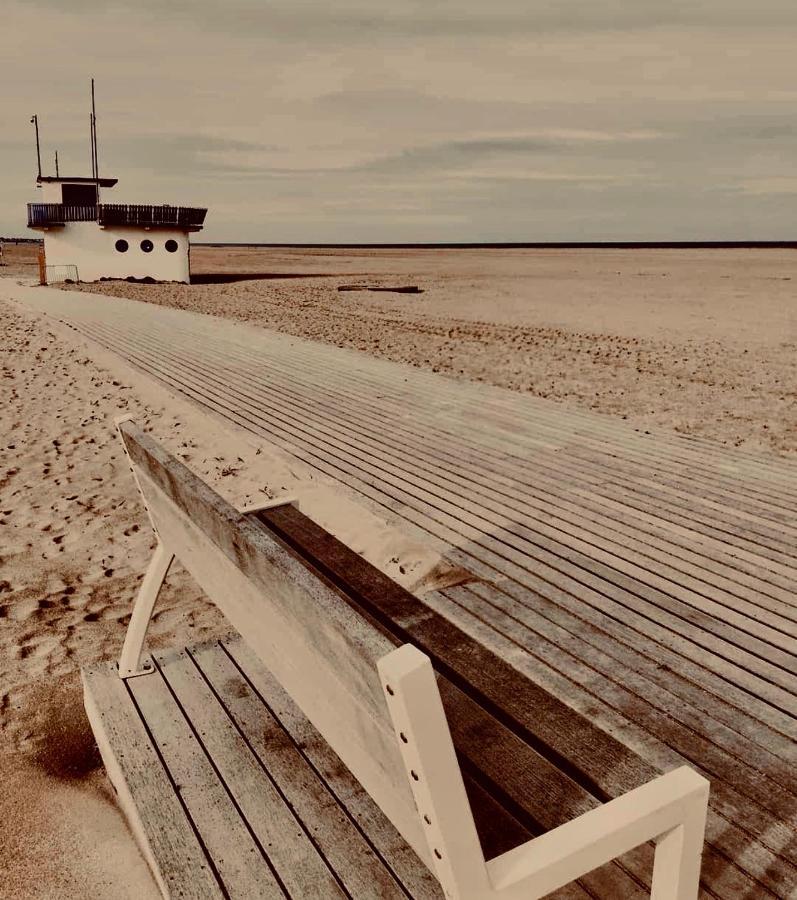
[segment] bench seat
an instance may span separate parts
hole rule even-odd
[[[108,776],[164,896],[187,898],[297,898],[323,897],[443,899],[441,886],[256,656],[237,635],[188,648],[152,652],[153,674],[125,680],[119,679],[117,662],[105,661],[82,670],[85,704]],[[549,895],[560,900],[573,900],[590,896],[576,883]]]
[[[86,706],[107,772],[132,825],[166,896],[190,898],[328,897],[385,898],[443,898],[439,884],[266,669],[240,639],[232,638],[191,648],[153,653],[154,673],[124,681],[119,678],[116,662],[104,662],[83,670]]]

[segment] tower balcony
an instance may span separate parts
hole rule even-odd
[[[28,227],[36,229],[59,228],[70,222],[84,222],[95,221],[101,226],[128,226],[148,228],[176,228],[187,231],[198,231],[202,229],[207,209],[161,205],[117,204],[103,204],[78,206],[62,204],[30,203],[28,207]]]

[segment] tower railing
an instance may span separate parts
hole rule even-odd
[[[97,205],[83,205],[79,206],[59,204],[37,204],[28,204],[28,227],[36,227],[61,225],[67,222],[97,221]]]
[[[102,204],[98,208],[99,223],[107,225],[131,225],[159,227],[167,226],[184,227],[202,227],[208,209],[160,205]]]
[[[83,206],[33,203],[28,205],[28,227],[58,227],[70,222],[95,221],[104,226],[172,227],[197,231],[203,227],[207,209],[164,205],[102,204]]]

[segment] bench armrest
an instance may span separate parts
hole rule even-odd
[[[487,867],[490,881],[498,896],[507,900],[543,896],[649,840],[657,842],[654,867],[652,896],[657,900],[692,900],[695,896],[699,876],[709,789],[709,782],[688,767],[680,767],[488,862]]]
[[[463,900],[534,900],[545,896],[652,839],[656,844],[651,896],[656,900],[697,900],[710,783],[689,767],[680,767],[519,846],[492,860],[485,862],[430,659],[413,646],[406,644],[379,660],[378,667],[401,754],[429,846],[429,857],[447,897]]]

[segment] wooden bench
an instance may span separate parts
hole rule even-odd
[[[83,671],[85,705],[110,780],[164,897],[434,897],[469,898],[632,897],[651,893],[658,900],[697,897],[709,783],[686,766],[657,777],[641,760],[369,565],[288,503],[243,513],[235,509],[126,418],[116,423],[159,543],[137,596],[120,661],[94,666]],[[232,639],[193,648],[145,654],[144,640],[159,590],[176,556],[244,640]],[[617,783],[637,786],[617,797]]]

